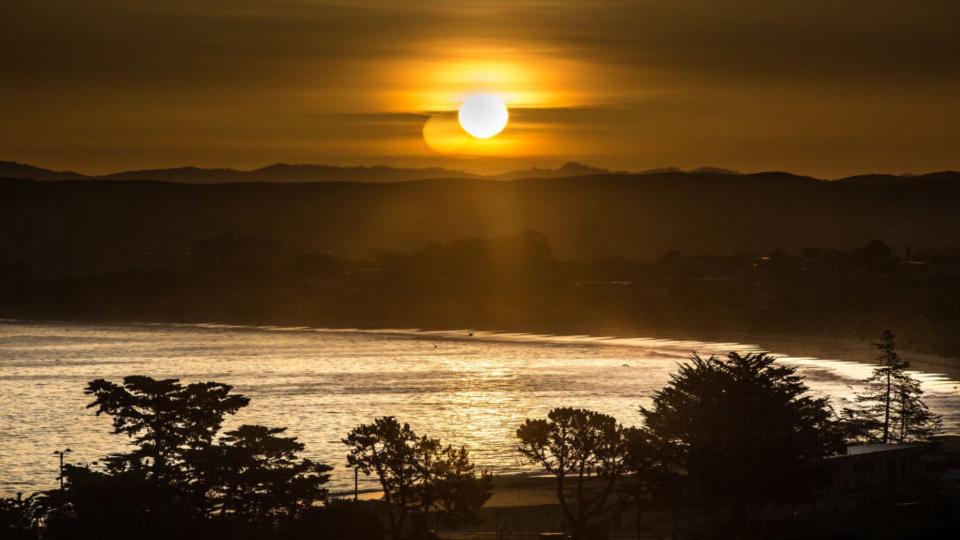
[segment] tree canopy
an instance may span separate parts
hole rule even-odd
[[[48,538],[163,538],[223,534],[236,538],[255,536],[268,538],[290,527],[291,521],[309,513],[326,500],[330,467],[299,457],[305,446],[293,437],[283,436],[285,429],[246,424],[221,434],[224,419],[248,404],[250,399],[233,393],[230,385],[212,382],[183,385],[176,379],[158,380],[143,376],[130,376],[120,385],[101,379],[91,381],[85,391],[96,399],[88,406],[111,417],[114,433],[130,437],[134,447],[128,452],[111,454],[95,465],[67,465],[64,471],[65,489],[48,491],[41,500]]]
[[[806,465],[818,458],[845,452],[843,432],[826,398],[813,398],[793,367],[777,364],[774,357],[766,354],[739,354],[731,351],[725,359],[695,355],[674,374],[667,386],[655,394],[651,408],[641,408],[643,428],[667,465],[674,470],[683,472],[691,491],[709,501],[759,504],[791,494],[802,493],[809,477],[805,472]]]
[[[619,497],[619,483],[628,471],[628,436],[626,430],[611,416],[589,410],[572,408],[555,408],[549,412],[546,419],[528,419],[517,429],[518,451],[528,461],[543,468],[557,478],[557,493],[560,504],[576,538],[585,538],[597,528],[602,528],[623,511],[624,503]]]
[[[864,382],[867,388],[856,396],[856,407],[844,409],[850,439],[867,442],[892,443],[900,444],[928,440],[941,430],[941,418],[930,411],[923,399],[923,391],[919,381],[908,372],[909,363],[901,358],[896,350],[895,336],[889,330],[885,330],[880,341],[874,344],[877,349],[876,361],[878,365]]]
[[[130,453],[112,455],[106,462],[114,469],[145,469],[149,475],[158,480],[184,473],[185,453],[209,446],[220,429],[226,415],[235,413],[250,403],[248,397],[231,393],[232,385],[210,382],[183,385],[176,379],[157,380],[146,376],[127,376],[121,385],[102,379],[92,380],[84,392],[96,398],[87,408],[96,408],[96,415],[106,414],[111,417],[114,433],[126,435],[132,439],[135,447]]]
[[[490,497],[493,478],[486,472],[477,474],[466,449],[443,446],[439,440],[418,435],[405,423],[401,424],[394,416],[376,418],[373,423],[360,425],[353,429],[343,441],[349,448],[348,464],[366,475],[375,475],[380,483],[385,501],[389,509],[389,519],[392,539],[400,539],[407,533],[407,525],[414,521],[413,534],[419,534],[430,528],[431,518],[452,527],[476,521],[478,511]]]

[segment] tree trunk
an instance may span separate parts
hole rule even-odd
[[[670,514],[671,524],[671,537],[673,540],[677,540],[681,537],[679,513],[679,502],[675,500],[671,504]]]
[[[906,391],[905,387],[901,387],[901,400],[900,423],[901,423],[900,430],[899,443],[903,444],[906,438],[908,419],[908,408]]]
[[[643,520],[643,503],[641,494],[638,492],[636,495],[636,535],[638,539],[641,537],[642,532]]]
[[[567,521],[572,527],[575,521],[574,516],[566,500],[565,487],[565,475],[563,474],[558,475],[557,491],[558,498]]]
[[[882,441],[885,445],[889,443],[889,423],[890,417],[891,395],[891,367],[887,365],[885,401],[884,412],[883,432]]]
[[[399,540],[401,537],[400,532],[400,528],[402,524],[398,524],[397,518],[394,514],[394,510],[392,498],[386,485],[382,479],[381,484],[384,495],[384,502],[386,503],[389,522],[391,540]]]

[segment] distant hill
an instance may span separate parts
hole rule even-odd
[[[336,181],[391,182],[439,178],[479,178],[480,176],[458,170],[435,167],[425,168],[401,168],[385,166],[363,166],[351,167],[304,164],[275,164],[252,170],[240,170],[229,168],[211,168],[183,167],[126,171],[103,175],[87,175],[70,171],[54,171],[10,161],[0,161],[0,178],[13,179],[28,179],[40,181],[73,180],[150,180],[187,183],[282,182],[315,182]]]
[[[78,173],[70,171],[59,172],[14,162],[0,161],[0,178],[19,179],[30,179],[40,181],[86,179],[121,180],[152,180],[174,182],[207,184],[245,182],[323,182],[334,181],[391,182],[445,178],[471,178],[497,180],[511,180],[527,178],[557,178],[604,174],[632,174],[626,171],[613,171],[569,161],[558,168],[533,168],[492,175],[479,175],[460,170],[437,167],[421,168],[405,168],[385,166],[358,166],[354,167],[310,164],[289,164],[279,163],[252,170],[241,170],[229,168],[211,168],[185,167],[126,171],[97,176]],[[707,172],[721,174],[740,174],[734,171],[705,167],[690,172]],[[668,172],[685,172],[679,169],[670,168],[650,170],[639,174],[650,174]]]
[[[732,175],[743,174],[738,171],[713,167],[701,167],[694,169],[688,171],[674,167],[670,167],[664,168],[651,169],[640,172],[639,174],[651,174],[674,173],[682,173],[686,172],[693,173],[708,173],[724,175]]]
[[[777,248],[795,251],[806,247],[850,249],[878,239],[899,250],[909,246],[916,252],[960,246],[960,189],[960,173],[948,172],[909,178],[860,177],[831,182],[785,173],[732,174],[672,172],[644,174],[599,174],[553,178],[494,181],[477,178],[451,178],[389,183],[344,182],[195,184],[146,181],[77,180],[45,182],[18,180],[0,182],[0,264],[19,264],[32,275],[71,275],[131,268],[190,268],[190,249],[195,239],[228,234],[257,234],[281,240],[286,258],[309,253],[331,253],[348,257],[365,257],[373,250],[408,253],[434,242],[446,242],[461,238],[484,238],[534,230],[544,234],[557,257],[568,261],[620,257],[650,261],[673,249],[687,253],[766,253]]]
[[[506,180],[529,178],[555,178],[581,176],[601,174],[630,174],[624,171],[617,172],[591,166],[572,161],[564,163],[561,167],[554,169],[533,167],[535,168],[514,171],[492,176],[491,178]]]
[[[0,161],[0,178],[15,179],[31,179],[41,181],[69,180],[78,179],[87,179],[91,177],[71,171],[54,171],[12,161]]]
[[[279,163],[248,171],[225,168],[217,169],[207,169],[192,167],[131,171],[116,173],[102,176],[103,179],[124,180],[154,180],[193,183],[268,182],[313,182],[336,181],[388,182],[457,177],[474,177],[476,176],[462,171],[436,167],[428,168],[400,168],[384,166],[354,167],[302,164],[287,164]]]
[[[711,175],[719,177],[745,174],[734,170],[706,166],[688,170],[672,167],[651,169],[637,172],[611,170],[571,161],[557,168],[529,168],[497,174],[485,175],[441,167],[411,168],[384,166],[340,166],[316,164],[291,164],[279,163],[251,170],[243,170],[228,168],[202,168],[189,166],[163,169],[149,169],[125,171],[103,175],[91,175],[70,171],[55,171],[13,161],[0,161],[0,179],[27,179],[39,181],[80,180],[152,180],[170,182],[207,184],[253,182],[307,183],[312,182],[362,182],[381,183],[420,180],[462,178],[494,180],[513,180],[533,178],[564,178],[599,175],[638,176],[673,174]],[[841,183],[880,186],[903,186],[939,189],[960,189],[960,174],[955,170],[915,175],[898,175],[876,174],[860,175],[834,180]]]
[[[838,180],[842,183],[913,190],[923,189],[945,191],[960,191],[960,171],[944,171],[940,172],[917,175],[902,175],[898,176],[888,175],[859,175]]]

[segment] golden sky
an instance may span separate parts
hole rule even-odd
[[[2,0],[0,16],[0,158],[98,174],[125,169],[187,165],[250,168],[276,162],[351,164],[442,165],[487,172],[574,160],[617,169],[712,165],[748,171],[777,169],[828,177],[865,172],[916,172],[960,168],[960,2],[953,0],[658,0],[574,2],[561,0],[427,1],[208,0]],[[424,125],[431,117],[450,119],[464,95],[475,90],[498,93],[510,106],[511,122],[500,136],[453,150],[424,141]]]

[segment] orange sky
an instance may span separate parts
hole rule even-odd
[[[276,1],[181,0],[134,2],[124,0],[5,0],[0,7],[0,158],[98,174],[123,169],[187,165],[250,168],[278,161],[343,164],[445,165],[486,172],[574,160],[620,169],[710,165],[749,171],[777,169],[828,177],[864,172],[917,172],[960,167],[960,40],[955,36],[960,4],[951,0],[893,1],[663,0],[578,2],[553,0],[408,2],[284,0]],[[501,94],[511,108],[511,122],[501,136],[452,151],[424,142],[423,127],[430,117],[448,118],[466,93],[481,90]]]

